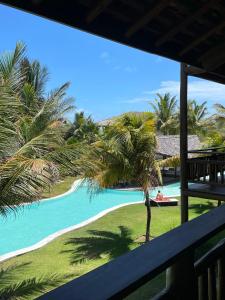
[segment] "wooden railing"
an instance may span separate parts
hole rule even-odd
[[[195,269],[198,287],[198,299],[225,299],[225,240],[223,240],[219,243],[210,251],[195,263]]]
[[[180,299],[184,300],[197,299],[201,300],[214,299],[220,300],[225,299],[225,242],[221,241],[218,245],[202,257],[196,261],[196,252],[202,244],[217,234],[225,229],[225,204],[199,217],[190,221],[151,241],[84,275],[40,297],[43,300],[70,300],[74,299],[81,300],[122,299],[136,291],[144,285],[166,270],[167,278],[165,289],[160,294],[156,295],[154,299]],[[223,236],[222,232],[219,236]]]
[[[197,155],[197,157],[189,158],[187,163],[188,167],[188,181],[196,183],[206,183],[212,185],[219,185],[217,186],[225,185],[225,152],[219,151],[217,150],[224,150],[224,146],[219,148],[210,148],[202,150],[196,150],[188,152]]]

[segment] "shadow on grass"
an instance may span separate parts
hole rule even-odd
[[[131,231],[127,227],[123,226],[119,226],[119,233],[108,231],[94,230],[90,230],[87,232],[91,235],[87,237],[73,238],[67,241],[65,245],[71,245],[72,248],[63,252],[71,252],[71,263],[73,264],[77,263],[81,263],[88,259],[88,260],[95,259],[99,259],[107,255],[109,259],[113,259],[129,251],[132,244],[133,240],[131,236]]]
[[[207,201],[207,202],[203,200],[202,203],[194,203],[189,205],[189,209],[193,211],[197,214],[202,214],[207,212],[216,207],[217,206],[210,201]]]
[[[13,265],[5,268],[0,269],[0,300],[21,299],[32,299],[28,297],[32,297],[42,294],[50,289],[58,286],[64,282],[66,278],[70,277],[65,275],[64,276],[56,275],[58,274],[38,275],[37,277],[33,277],[25,279],[18,279],[23,276],[26,269],[32,262],[28,262],[26,263]]]

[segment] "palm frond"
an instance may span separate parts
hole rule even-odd
[[[2,87],[4,85],[8,87],[13,91],[18,91],[23,81],[24,77],[24,75],[18,67],[24,56],[26,50],[26,46],[22,43],[18,42],[20,43],[17,43],[15,48],[13,52],[11,53],[6,53],[1,57],[0,62],[0,78]]]
[[[179,167],[180,165],[180,157],[178,156],[172,156],[174,157],[170,157],[159,161],[158,162],[159,167]]]
[[[45,275],[38,277],[34,277],[27,279],[25,279],[16,283],[8,285],[0,290],[0,298],[3,299],[11,300],[16,299],[22,299],[26,300],[27,299],[32,299],[29,297],[34,296],[45,292],[50,288],[52,288],[57,286],[64,281],[66,276],[60,276],[56,274],[52,274],[50,275]]]

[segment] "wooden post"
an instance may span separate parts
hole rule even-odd
[[[225,255],[224,255],[219,259],[218,264],[218,288],[217,286],[218,292],[218,300],[222,300],[225,299]]]
[[[171,299],[193,300],[197,299],[197,289],[195,273],[194,266],[194,257],[193,253],[189,253],[184,256],[177,261],[173,266],[167,269],[166,276],[166,289],[169,293]]]
[[[187,90],[188,76],[186,72],[186,65],[181,62],[180,73],[180,170],[181,192],[181,223],[188,222],[188,197],[185,193],[188,187],[187,170],[187,151],[188,147],[187,143],[188,137],[187,111]],[[167,289],[172,290],[178,288],[178,295],[176,295],[177,298],[172,299],[193,299],[188,292],[190,287],[190,283],[188,282],[185,283],[185,280],[190,280],[191,274],[193,266],[193,260],[191,264],[190,259],[186,258],[167,269],[166,277],[166,281]],[[184,292],[183,296],[188,298],[179,298],[182,294],[182,289]],[[187,278],[182,276],[186,272]],[[184,268],[185,265],[187,268],[187,272]],[[192,293],[191,289],[189,293]],[[194,277],[193,272],[192,277]],[[192,269],[188,269],[189,267]]]
[[[183,63],[181,63],[180,72],[180,161],[181,167],[180,171],[181,191],[181,223],[187,222],[188,220],[188,197],[185,192],[188,188],[187,167],[187,161],[188,139],[188,131],[187,108],[187,94],[188,76],[186,70],[186,65]]]

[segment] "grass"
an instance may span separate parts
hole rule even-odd
[[[54,185],[54,187],[49,189],[48,191],[45,191],[42,195],[43,198],[48,198],[52,197],[57,196],[64,193],[69,190],[71,186],[75,180],[77,178],[70,176],[68,176],[66,177]]]
[[[82,228],[65,234],[56,239],[47,245],[37,250],[11,259],[5,262],[1,263],[1,268],[7,272],[7,268],[15,268],[10,272],[11,283],[21,282],[23,280],[26,282],[33,278],[37,281],[41,278],[48,278],[51,283],[51,277],[57,276],[56,285],[60,285],[65,282],[77,277],[101,265],[118,256],[139,246],[141,242],[138,242],[145,231],[146,215],[145,206],[138,204],[121,208]],[[151,233],[153,238],[158,236],[170,230],[179,225],[180,219],[180,207],[152,207],[152,220]],[[146,299],[161,289],[165,281],[165,274],[160,274],[151,284],[147,284],[128,298],[131,300],[138,299]],[[194,218],[216,206],[216,202],[197,199],[191,199],[190,204],[190,218]],[[42,289],[36,289],[32,286],[31,295],[25,299],[33,299],[44,291],[51,290],[54,286],[43,284]],[[57,187],[57,190],[62,190],[72,178]],[[4,288],[4,276],[0,283]]]

